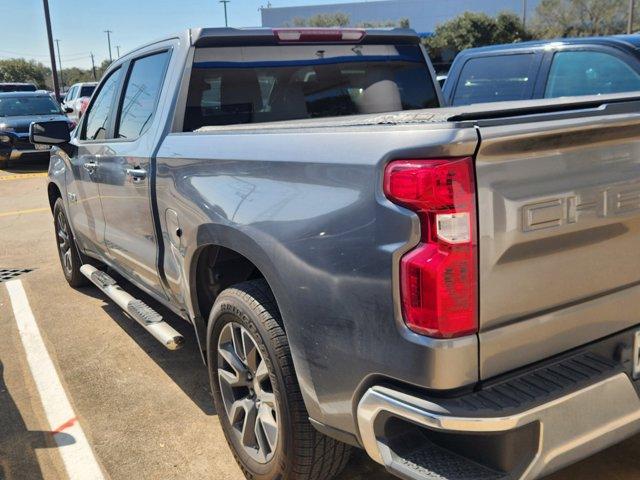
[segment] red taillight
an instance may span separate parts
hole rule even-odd
[[[365,31],[358,29],[338,29],[334,28],[320,29],[305,29],[286,28],[282,29],[274,29],[273,31],[278,41],[285,43],[290,42],[296,43],[311,42],[358,42],[365,36]]]
[[[471,157],[455,159],[414,160],[399,160],[391,162],[385,170],[384,189],[386,196],[392,201],[416,212],[420,216],[422,241],[417,247],[403,256],[400,267],[400,284],[404,319],[408,327],[418,333],[440,338],[449,338],[477,332],[477,256],[476,201],[473,162]]]

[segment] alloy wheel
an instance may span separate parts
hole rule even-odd
[[[63,267],[69,275],[73,270],[72,261],[72,257],[71,242],[66,220],[63,213],[59,212],[56,219],[56,233],[58,242],[58,246]]]
[[[266,463],[271,460],[276,450],[279,435],[277,404],[267,365],[254,339],[247,329],[235,322],[230,322],[223,327],[218,340],[218,378],[225,410],[234,434],[248,455],[258,463]]]

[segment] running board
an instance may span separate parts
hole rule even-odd
[[[143,327],[149,333],[169,350],[178,350],[184,343],[184,337],[161,318],[163,317],[150,307],[140,300],[135,298],[121,288],[112,277],[88,264],[84,264],[80,269],[81,273],[86,277]]]

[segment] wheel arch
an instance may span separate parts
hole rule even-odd
[[[197,245],[184,258],[185,277],[188,281],[188,300],[203,357],[206,359],[206,338],[209,313],[218,293],[229,286],[247,280],[261,278],[265,280],[275,299],[282,319],[282,325],[290,345],[295,372],[300,385],[304,385],[303,395],[308,412],[312,417],[321,418],[318,396],[314,389],[307,357],[303,344],[299,340],[304,328],[303,319],[297,317],[291,296],[295,294],[295,289],[290,283],[288,272],[292,267],[289,261],[284,265],[279,263],[281,259],[292,258],[282,245],[260,231],[254,231],[250,234],[232,226],[220,224],[202,224],[194,232]],[[207,288],[201,284],[204,273],[212,258],[226,263],[221,271],[227,278],[218,279],[218,285],[206,295]]]
[[[58,198],[62,198],[62,194],[60,189],[55,182],[49,182],[47,188],[48,199],[51,211],[53,212],[54,206]]]

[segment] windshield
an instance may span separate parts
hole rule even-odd
[[[4,92],[25,91],[31,91],[35,92],[37,89],[35,85],[31,84],[0,84],[0,92]]]
[[[23,116],[36,115],[61,114],[59,106],[55,103],[51,97],[47,96],[8,96],[6,97],[0,96],[0,116]]]
[[[415,45],[290,45],[286,46],[265,46],[202,48],[196,50],[189,90],[184,125],[184,131],[192,131],[205,126],[238,124],[387,112],[439,107],[438,97],[426,60],[419,46]]]
[[[96,87],[93,85],[89,86],[83,86],[81,89],[81,91],[79,97],[90,97],[95,89]]]

